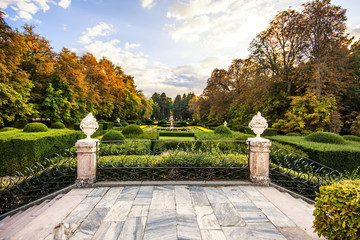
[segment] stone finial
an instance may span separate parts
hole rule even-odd
[[[120,123],[120,119],[119,117],[115,120],[119,123]]]
[[[263,117],[262,117],[260,112],[258,112],[257,115],[254,116],[249,124],[249,126],[251,129],[256,135],[255,140],[262,140],[261,136],[260,136],[265,130],[268,126],[266,119]]]
[[[99,127],[97,122],[95,118],[92,114],[91,112],[81,121],[80,125],[80,129],[84,132],[87,137],[86,140],[91,140],[91,135],[95,133],[98,129]]]
[[[227,126],[227,121],[224,121],[224,126]]]

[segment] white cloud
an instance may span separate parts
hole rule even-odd
[[[71,0],[62,0],[57,4],[60,6],[64,8],[65,9],[69,7],[71,3]]]
[[[86,32],[83,32],[79,42],[83,44],[88,44],[92,42],[95,37],[104,36],[108,36],[114,32],[114,28],[112,24],[109,24],[102,22],[97,25],[91,28],[87,28]]]
[[[50,5],[48,4],[57,4],[52,0],[1,0],[0,3],[0,8],[4,10],[5,10],[9,7],[10,7],[16,12],[16,16],[10,16],[11,19],[15,21],[19,19],[24,19],[22,20],[28,21],[32,20],[34,16],[39,10],[45,12],[49,10],[50,9]],[[62,1],[58,4],[64,8],[66,8],[70,5],[71,1],[72,0],[60,0]]]
[[[151,9],[152,8],[156,5],[156,1],[154,0],[140,0],[142,4],[142,7],[145,8]]]
[[[150,61],[148,56],[136,49],[140,45],[127,42],[122,45],[120,40],[116,39],[102,41],[97,38],[99,37],[94,37],[91,42],[84,44],[84,48],[80,51],[85,52],[91,52],[98,60],[104,56],[110,60],[115,64],[122,67],[125,73],[134,76],[135,83],[139,89],[143,90],[144,96],[150,97],[155,92],[165,92],[168,96],[173,97],[180,93],[185,93],[193,91],[197,94],[200,94],[204,88],[209,74],[214,67],[211,63],[219,64],[219,59],[215,58],[205,60],[198,65],[173,66],[173,67],[157,62]],[[206,71],[200,71],[202,69],[206,68]]]
[[[300,0],[254,0],[250,1],[246,0],[189,0],[188,2],[180,1],[175,2],[169,9],[166,16],[173,19],[174,23],[165,26],[171,36],[175,41],[179,41],[191,43],[198,42],[198,45],[214,53],[225,54],[232,54],[234,59],[234,53],[241,53],[242,57],[246,57],[249,44],[256,34],[265,29],[270,20],[280,8],[286,8],[293,4],[300,6]],[[243,47],[243,49],[238,48]]]
[[[126,50],[138,48],[140,45],[141,44],[131,44],[127,42],[125,44],[125,48]]]

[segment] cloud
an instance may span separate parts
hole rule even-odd
[[[60,6],[64,8],[65,9],[69,7],[71,3],[71,0],[62,0],[57,4]]]
[[[22,20],[28,21],[32,20],[33,17],[39,10],[45,12],[49,10],[50,9],[50,5],[48,4],[57,4],[52,0],[1,0],[0,3],[0,9],[6,10],[9,6],[10,7],[16,12],[16,16],[10,16],[11,19],[15,21],[19,19],[24,19]],[[71,4],[71,0],[61,0],[58,5],[64,8],[66,8]]]
[[[151,9],[152,8],[156,5],[156,1],[154,0],[140,0],[142,4],[142,7],[145,8]]]
[[[143,90],[144,96],[150,97],[155,92],[165,92],[168,96],[173,97],[180,93],[187,93],[192,91],[199,95],[206,85],[206,81],[210,72],[214,66],[210,63],[218,64],[221,60],[217,58],[210,58],[203,61],[198,65],[169,66],[163,63],[150,61],[149,57],[137,49],[140,44],[128,43],[122,44],[120,40],[116,39],[106,40],[99,40],[98,36],[92,38],[91,42],[84,44],[84,48],[80,51],[85,52],[91,52],[98,60],[104,56],[115,64],[122,67],[125,73],[134,76],[135,83],[139,89]],[[208,69],[204,71],[204,67]]]
[[[247,54],[247,49],[249,44],[256,34],[265,29],[269,21],[276,13],[280,8],[286,8],[291,5],[300,5],[300,0],[256,0],[252,1],[244,0],[190,0],[187,2],[177,0],[167,11],[167,17],[174,21],[170,24],[166,25],[166,28],[172,38],[176,41],[190,43],[198,42],[198,45],[205,49],[209,49],[214,54],[232,54],[241,52],[243,56]],[[243,49],[238,48],[243,45]]]
[[[138,48],[140,45],[141,44],[131,44],[127,42],[126,41],[125,48],[126,50]]]
[[[114,28],[112,24],[109,24],[102,22],[91,28],[87,28],[86,32],[83,32],[79,42],[83,44],[88,44],[92,42],[94,38],[101,36],[107,36],[111,35],[114,31]]]

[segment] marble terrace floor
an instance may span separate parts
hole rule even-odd
[[[127,239],[161,240],[184,239],[222,240],[261,239],[318,239],[312,228],[313,214],[313,206],[271,187],[262,187],[245,183],[234,186],[201,186],[160,184],[135,186],[135,185],[107,187],[101,186],[93,188],[73,189],[68,193],[59,195],[55,198],[0,221],[0,239],[28,240],[34,239]]]

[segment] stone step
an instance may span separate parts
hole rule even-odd
[[[302,199],[301,198],[297,198],[286,192],[280,192],[289,198],[292,199],[292,198],[298,201],[301,205],[299,205],[299,206],[310,214],[313,215],[313,213],[314,207],[306,202]]]
[[[7,228],[3,230],[2,234],[1,239],[9,239],[16,233],[23,228],[30,222],[35,218],[31,216],[33,213],[33,212],[38,210],[39,209],[39,205],[35,205],[26,210],[20,214],[16,221],[12,221],[11,224],[10,224],[5,227]]]
[[[317,235],[312,227],[312,223],[315,219],[313,215],[311,210],[301,202],[289,195],[283,193],[274,188],[268,187],[255,187],[260,192],[271,202],[285,214],[293,221],[294,221],[296,225],[306,232],[305,233],[313,239],[319,239]]]
[[[21,214],[25,211],[20,211],[15,214],[7,218],[7,219],[3,221],[0,227],[0,230],[5,230],[20,218],[21,218]]]
[[[13,235],[12,235],[11,239],[21,240],[34,239],[42,239],[49,235],[52,231],[72,210],[90,193],[91,189],[73,189],[63,197],[54,201],[53,205],[47,208],[46,210],[36,217],[23,228]]]

